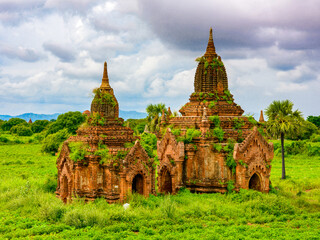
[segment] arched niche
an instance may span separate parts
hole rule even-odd
[[[144,193],[144,177],[140,174],[138,174],[133,178],[132,183],[132,193],[136,192],[137,193],[141,194],[142,196]]]
[[[249,189],[257,190],[258,191],[262,191],[262,186],[261,177],[256,173],[254,173],[251,177],[249,181]]]

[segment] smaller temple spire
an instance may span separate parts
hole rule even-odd
[[[265,122],[263,114],[263,111],[261,110],[259,121],[261,123]]]
[[[204,55],[204,56],[212,61],[213,57],[216,56],[216,53],[214,44],[213,39],[212,28],[210,28],[210,31],[208,43],[207,47],[206,52]]]
[[[108,74],[107,69],[107,62],[105,62],[104,65],[104,69],[102,81],[100,88],[103,89],[109,89],[107,90],[111,89],[109,82]]]

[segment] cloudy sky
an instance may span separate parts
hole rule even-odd
[[[248,113],[257,113],[268,106],[273,100],[289,99],[294,102],[294,106],[303,112],[304,116],[320,114],[320,2],[316,0],[247,0],[243,1],[235,0],[163,0],[159,1],[143,0],[122,0],[118,1],[94,0],[0,0],[0,115],[7,114],[15,115],[27,112],[42,113],[51,113],[90,109],[91,90],[99,85],[101,81],[104,61],[108,62],[109,79],[122,110],[134,110],[143,112],[148,104],[162,102],[177,111],[188,99],[193,90],[193,80],[197,64],[194,60],[205,52],[210,27],[213,28],[216,49],[227,69],[230,90],[238,104]]]

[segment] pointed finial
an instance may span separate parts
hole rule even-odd
[[[259,121],[261,123],[265,122],[263,114],[263,111],[261,110]]]
[[[214,55],[216,55],[215,48],[213,40],[212,28],[210,28],[210,31],[208,43],[206,51],[207,52],[203,55],[208,58],[213,58]]]
[[[107,63],[105,60],[104,65],[104,67],[103,78],[107,78],[108,79],[107,67]]]
[[[109,84],[109,81],[107,69],[107,62],[105,62],[104,65],[104,69],[102,81],[100,88],[103,90],[110,90],[111,88]]]

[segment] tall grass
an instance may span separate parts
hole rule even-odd
[[[267,239],[317,239],[320,235],[320,159],[316,156],[307,158],[301,155],[287,156],[288,179],[281,181],[281,159],[277,155],[272,164],[271,178],[274,189],[272,193],[266,194],[251,190],[242,190],[238,193],[222,194],[194,194],[183,188],[178,195],[156,196],[151,196],[147,199],[140,195],[135,194],[128,196],[130,206],[126,211],[121,204],[109,204],[103,199],[98,199],[93,202],[86,203],[80,198],[76,198],[69,204],[65,204],[54,196],[54,192],[56,185],[56,157],[40,154],[40,145],[35,144],[3,145],[0,149],[0,238],[6,239],[17,238],[52,239],[165,239],[242,239],[246,238]]]

